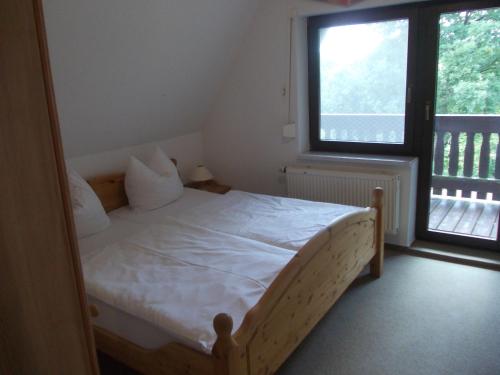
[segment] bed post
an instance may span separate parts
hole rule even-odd
[[[384,250],[384,236],[383,213],[383,188],[378,187],[373,190],[373,199],[371,207],[376,209],[375,237],[375,248],[376,252],[373,258],[370,263],[370,272],[372,276],[377,278],[381,277],[383,272]]]
[[[230,315],[222,313],[216,316],[213,321],[213,325],[217,335],[217,339],[212,349],[212,354],[214,358],[214,373],[217,375],[240,375],[238,360],[238,345],[232,336],[233,321]]]

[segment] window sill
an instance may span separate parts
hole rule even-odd
[[[298,156],[298,161],[313,161],[334,162],[338,162],[368,165],[366,164],[375,165],[379,165],[395,167],[407,167],[412,166],[419,160],[415,157],[403,156],[393,156],[373,155],[361,154],[339,153],[309,152],[303,153]]]

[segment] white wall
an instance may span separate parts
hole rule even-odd
[[[259,0],[146,0],[43,0],[52,71],[65,153],[67,157],[74,157],[177,136],[199,130],[210,109],[243,37],[256,11]]]
[[[307,74],[305,16],[315,14],[402,3],[411,1],[377,0],[366,0],[348,8],[331,5],[321,1],[291,0],[270,0],[261,4],[257,15],[239,53],[236,64],[226,78],[224,88],[216,103],[204,128],[205,161],[219,180],[244,190],[273,194],[285,194],[284,180],[279,171],[282,166],[296,161],[298,154],[308,149]],[[293,120],[297,120],[299,137],[291,141],[282,138],[282,126],[287,123],[288,98],[282,95],[282,89],[288,86],[289,17],[295,15],[294,69],[292,85]]]
[[[177,159],[178,163],[178,168],[182,179],[186,181],[189,174],[198,164],[202,164],[203,155],[202,146],[202,134],[199,132],[189,134],[165,140],[159,140],[155,142],[129,147],[121,148],[110,151],[72,158],[67,160],[68,165],[75,169],[82,177],[87,178],[125,171],[128,163],[129,157],[132,155],[144,161],[148,160],[157,145],[171,158]]]

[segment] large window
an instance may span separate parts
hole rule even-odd
[[[313,151],[388,153],[406,154],[412,151],[412,128],[408,114],[412,108],[412,68],[411,59],[414,53],[411,49],[413,35],[414,21],[412,11],[404,8],[383,9],[313,17],[308,19],[308,31],[310,99],[310,131],[311,147]]]

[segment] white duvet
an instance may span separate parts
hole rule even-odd
[[[245,314],[255,305],[275,277],[294,255],[294,252],[250,239],[222,233],[198,226],[185,224],[173,218],[163,218],[161,225],[153,225],[138,234],[110,245],[88,256],[83,264],[87,292],[98,299],[152,323],[158,327],[192,342],[198,342],[199,349],[209,352],[216,338],[211,322],[215,315],[224,311],[233,317],[235,329],[239,327]]]
[[[192,224],[240,237],[251,239],[275,246],[297,251],[301,248],[319,231],[337,221],[347,214],[361,210],[357,207],[317,202],[236,191],[231,191],[223,195],[217,195],[203,204],[176,213],[175,218],[188,224]],[[144,224],[149,224],[161,222],[169,217],[170,213],[163,214],[161,208],[151,215],[132,211],[127,209],[117,211],[117,216],[126,220]]]
[[[235,330],[239,327],[245,314],[254,306],[277,275],[300,248],[320,230],[360,208],[232,191],[224,195],[216,195],[187,188],[180,200],[159,209],[143,212],[122,208],[111,213],[113,224],[110,229],[79,243],[85,254],[82,258],[87,292],[95,298],[152,324],[198,349],[209,352],[216,338],[211,322],[217,313],[225,312],[233,317]]]

